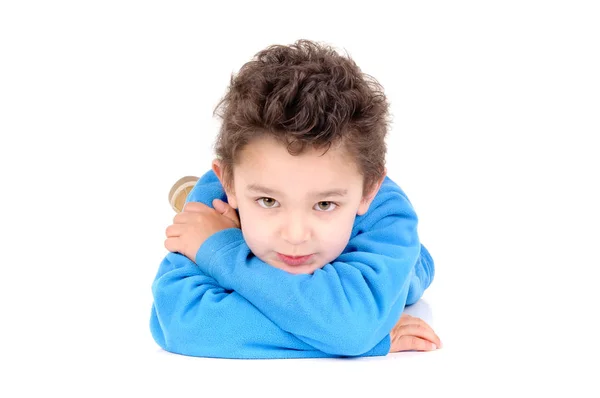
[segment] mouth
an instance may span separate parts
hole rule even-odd
[[[313,256],[313,254],[298,256],[290,256],[279,253],[277,253],[277,255],[280,260],[288,265],[293,266],[298,266],[303,265],[309,262]]]

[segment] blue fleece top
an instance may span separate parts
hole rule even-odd
[[[427,249],[420,243],[417,231],[417,217],[407,195],[387,176],[367,213],[356,217],[348,245],[338,258],[310,275],[295,275],[271,266],[254,256],[247,245],[239,228],[223,230],[209,237],[199,249],[194,262],[179,253],[168,253],[161,263],[152,287],[154,301],[151,312],[150,329],[157,344],[167,351],[190,356],[229,358],[301,358],[387,355],[390,348],[390,332],[406,306],[416,303],[434,278],[434,263]],[[203,203],[211,207],[214,198],[226,201],[225,193],[215,174],[210,170],[198,182],[185,200]]]

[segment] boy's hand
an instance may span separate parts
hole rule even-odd
[[[391,342],[390,353],[404,351],[431,351],[441,347],[441,342],[438,336],[433,332],[432,328],[421,319],[403,313],[399,320],[390,333]]]
[[[181,253],[195,263],[195,257],[200,247],[210,236],[219,231],[231,228],[240,228],[240,223],[236,211],[226,203],[216,199],[213,202],[214,209],[198,202],[188,202],[185,206],[183,210],[174,217],[173,224],[166,229],[166,234],[167,238],[164,244],[168,251]]]

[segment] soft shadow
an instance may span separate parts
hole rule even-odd
[[[421,299],[412,305],[406,306],[404,312],[409,315],[423,319],[426,323],[431,324],[433,323],[433,317],[432,310],[429,304],[423,299]]]

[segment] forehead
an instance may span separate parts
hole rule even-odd
[[[252,141],[241,150],[234,170],[234,180],[236,185],[241,184],[259,184],[271,188],[301,195],[305,192],[321,189],[340,188],[351,189],[356,186],[362,188],[362,176],[355,162],[342,145],[332,145],[329,150],[308,148],[299,155],[291,155],[285,145],[270,137],[261,137]]]

